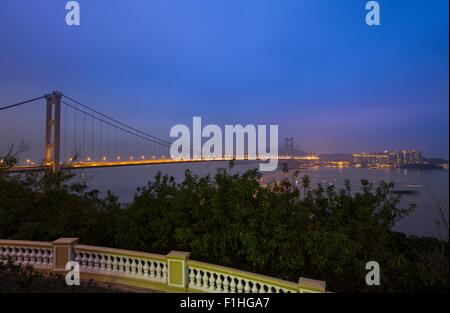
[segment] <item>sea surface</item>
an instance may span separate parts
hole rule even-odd
[[[313,186],[321,183],[325,185],[332,184],[338,187],[342,187],[345,180],[350,180],[354,191],[360,190],[360,179],[366,179],[376,184],[383,180],[395,183],[395,190],[410,190],[414,193],[402,195],[402,205],[406,206],[410,203],[414,203],[418,206],[413,213],[398,222],[394,229],[411,235],[441,237],[445,235],[436,228],[436,220],[442,220],[438,207],[438,203],[443,209],[444,215],[448,222],[449,210],[449,174],[448,170],[437,171],[433,170],[372,169],[364,168],[338,168],[313,167],[309,168],[299,168],[299,177],[306,175],[310,176]],[[82,170],[82,175],[87,178],[89,187],[100,190],[104,194],[108,189],[119,196],[122,203],[131,202],[137,187],[145,185],[154,178],[158,171],[174,177],[179,181],[183,179],[185,170],[189,169],[195,174],[203,176],[209,174],[213,175],[217,169],[229,166],[226,162],[213,162],[204,164],[172,164],[91,169]],[[252,163],[237,163],[232,171],[242,173],[251,168],[255,168],[259,165]],[[279,170],[265,174],[266,181],[282,179],[284,176],[280,168]],[[297,169],[295,165],[290,167],[287,176],[295,183],[296,179],[292,177],[293,172]]]

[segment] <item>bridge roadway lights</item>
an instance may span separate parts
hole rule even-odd
[[[122,160],[116,161],[80,162],[69,164],[59,163],[58,169],[64,169],[69,168],[78,169],[82,168],[105,167],[131,166],[140,165],[165,164],[178,163],[203,162],[226,161],[235,160],[251,161],[253,160],[230,158],[213,158],[209,159],[205,158],[193,159],[159,159],[143,160],[139,159],[133,160]],[[17,166],[10,170],[11,172],[32,171],[46,170],[50,168],[55,168],[55,167],[53,162],[44,162],[43,165],[35,165],[33,161],[29,164],[31,165]],[[318,161],[319,157],[312,156],[300,157],[295,157],[279,156],[275,159],[290,161],[288,160],[299,161],[303,160],[308,161]]]

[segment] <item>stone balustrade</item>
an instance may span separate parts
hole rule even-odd
[[[167,263],[164,255],[151,254],[124,250],[90,246],[82,245],[77,245],[74,247],[75,255],[75,260],[80,266],[80,272],[88,274],[95,274],[128,278],[163,283],[167,283]]]
[[[205,292],[226,293],[294,293],[298,292],[298,285],[294,283],[256,274],[216,265],[211,265],[206,263],[195,261],[189,261],[189,288]]]
[[[11,260],[16,264],[29,265],[38,270],[64,273],[68,271],[65,265],[70,261],[78,262],[81,279],[117,284],[165,292],[195,292],[218,293],[310,293],[325,292],[325,282],[300,277],[298,283],[291,282],[267,276],[188,259],[190,255],[188,252],[173,251],[166,255],[155,254],[110,248],[80,245],[77,238],[62,238],[52,242],[44,242],[5,240],[0,240],[0,262]]]
[[[16,264],[20,264],[24,266],[29,265],[35,268],[45,270],[51,270],[53,267],[53,247],[51,243],[45,242],[22,241],[8,240],[0,240],[0,261],[10,259]]]

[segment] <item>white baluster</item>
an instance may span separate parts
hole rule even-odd
[[[119,271],[119,262],[117,256],[113,256],[112,265],[112,272],[114,273],[118,273]]]
[[[15,258],[15,254],[14,249],[13,247],[8,247],[7,249],[8,253],[7,255],[7,259],[14,263],[15,259],[13,258]]]
[[[94,257],[92,253],[89,253],[88,260],[88,271],[93,271],[94,267]]]
[[[120,274],[124,274],[125,273],[124,268],[125,264],[124,259],[123,257],[119,257],[119,272]]]
[[[112,268],[113,273],[119,273],[119,269],[120,257],[116,256],[114,256],[112,261],[112,265],[113,269]]]
[[[0,263],[4,261],[4,257],[5,249],[4,247],[0,247]]]
[[[155,278],[155,270],[156,268],[154,264],[154,261],[150,261],[150,278],[153,278],[151,279]]]
[[[222,291],[222,283],[221,274],[217,274],[216,285],[216,292],[221,293]]]
[[[136,261],[136,259],[131,259],[130,266],[130,273],[132,276],[136,276],[137,272],[136,271],[137,266]]]
[[[260,293],[266,293],[265,286],[262,284],[260,284],[259,294]],[[269,287],[268,289],[270,289]]]
[[[3,262],[6,264],[9,260],[10,250],[9,252],[9,247],[4,247],[3,258]]]
[[[215,285],[216,279],[214,273],[210,273],[209,284],[209,292],[215,292]]]
[[[223,285],[223,292],[225,293],[229,293],[229,282],[228,278],[229,280],[228,276],[224,276]]]
[[[144,275],[143,270],[143,263],[142,265],[143,261],[139,259],[136,261],[138,262],[137,265],[137,276],[142,277]]]
[[[143,277],[148,278],[149,276],[149,268],[148,261],[146,260],[144,260],[143,273]]]
[[[238,279],[237,290],[238,293],[242,293],[243,291],[243,287],[244,287],[242,283],[242,280],[240,279]]]
[[[109,256],[107,255],[100,255],[100,271],[108,271],[109,269],[107,263],[108,259],[109,261]]]
[[[10,254],[9,256],[11,260],[14,264],[17,264],[17,260],[16,255],[17,257],[17,251],[15,247],[11,247],[10,250]]]
[[[15,256],[15,263],[19,265],[23,264],[22,263],[23,257],[23,248],[21,247],[16,247]]]
[[[53,264],[53,249],[48,250],[49,252],[48,263],[48,267],[51,268],[52,268]]]
[[[161,280],[162,276],[161,277],[162,271],[162,270],[160,262],[157,262],[156,273],[156,278],[157,280]]]
[[[43,261],[42,263],[43,267],[48,268],[49,264],[49,251],[48,249],[44,249],[43,256]]]
[[[88,267],[88,257],[87,253],[83,252],[82,255],[81,264],[81,268],[85,269],[86,271]]]
[[[75,263],[76,261],[80,267],[81,269],[82,263],[82,257],[80,252],[78,251],[76,251]]]
[[[163,263],[162,266],[163,266],[162,271],[162,281],[165,282],[167,281],[167,267],[166,263]]]
[[[204,271],[203,278],[202,277],[203,283],[202,290],[203,288],[206,292],[208,289],[208,283],[209,279],[207,271]]]
[[[246,293],[250,293],[251,289],[250,285],[250,281],[244,280],[244,292]]]
[[[17,253],[18,251],[16,247],[11,247],[10,250],[10,254],[9,256],[11,260],[14,264],[17,264]]]
[[[201,272],[198,268],[196,271],[197,271],[196,278],[196,289],[201,289],[202,287],[202,277]]]
[[[29,265],[30,265],[34,266],[36,262],[36,252],[34,248],[31,248],[30,259]]]
[[[30,250],[28,248],[24,248],[23,261],[23,265],[25,266],[29,264],[30,262]]]
[[[5,247],[4,254],[4,256],[3,260],[5,264],[9,261],[10,255],[10,251],[9,247]]]
[[[100,255],[97,253],[95,253],[93,259],[94,257],[93,263],[94,271],[98,272],[100,268]]]
[[[108,254],[105,265],[105,270],[109,272],[112,272],[113,270],[113,256],[109,255]]]
[[[231,280],[230,285],[230,293],[236,293],[236,282],[234,277],[230,277]]]
[[[258,293],[259,288],[258,290],[257,285],[254,281],[253,283],[253,287],[252,285],[251,292],[254,293]]]
[[[130,275],[130,260],[129,258],[125,258],[124,269],[124,274],[126,275]]]
[[[37,251],[36,258],[36,266],[41,267],[42,263],[42,255],[43,257],[42,249],[37,249],[38,253]]]
[[[19,247],[18,249],[17,256],[16,254],[18,264],[22,264],[23,262],[23,257],[24,249],[21,247]],[[1,257],[0,255],[0,259],[1,261]]]
[[[189,271],[189,287],[192,288],[195,286],[195,276],[194,269],[190,268]]]

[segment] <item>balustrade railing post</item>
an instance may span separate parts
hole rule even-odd
[[[172,251],[166,256],[167,268],[167,284],[170,289],[175,291],[186,292],[188,287],[189,281],[189,274],[188,263],[190,252]]]
[[[52,242],[53,248],[53,271],[58,272],[66,272],[66,264],[70,261],[75,261],[75,255],[74,246],[78,243],[79,239],[77,238],[61,238]]]

